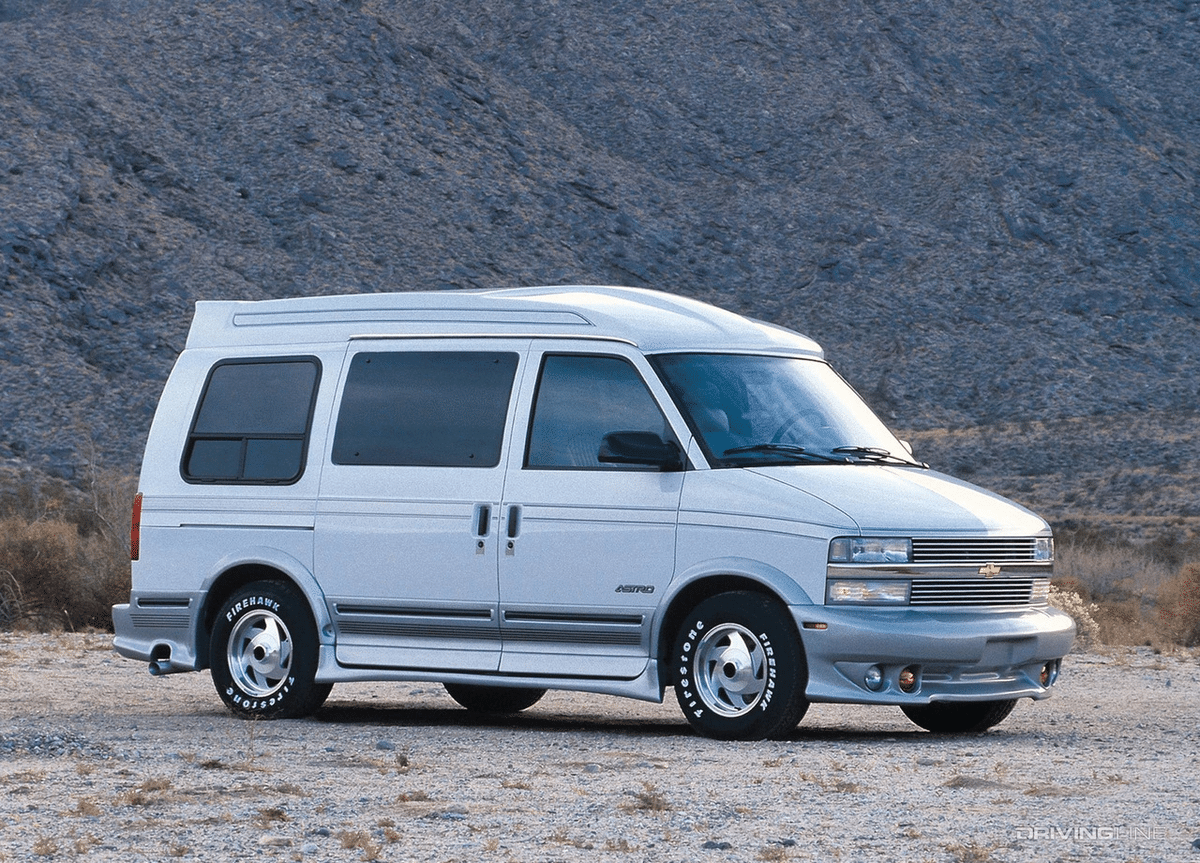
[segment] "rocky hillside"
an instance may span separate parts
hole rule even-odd
[[[780,0],[424,3],[411,0],[0,0],[0,463],[79,480],[91,464],[134,470],[151,413],[197,299],[572,282],[628,283],[692,295],[797,328],[821,340],[835,364],[929,462],[1015,496],[1055,519],[1194,533],[1200,522],[1200,15],[1198,0],[1037,0],[787,3]]]

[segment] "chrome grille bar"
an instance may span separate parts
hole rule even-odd
[[[1034,560],[1035,539],[1031,538],[952,538],[943,539],[914,538],[912,542],[914,563],[982,563],[1026,562]]]
[[[909,604],[916,606],[940,605],[945,606],[1028,606],[1034,604],[1034,583],[1045,579],[1014,578],[998,579],[913,579]]]

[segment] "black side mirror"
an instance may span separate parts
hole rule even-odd
[[[683,466],[682,456],[677,444],[663,440],[660,436],[652,432],[634,431],[620,431],[607,434],[603,437],[597,459],[602,463],[646,466],[655,467],[664,472],[681,470]]]

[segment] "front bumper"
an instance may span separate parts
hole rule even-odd
[[[835,608],[828,606],[794,606],[790,609],[801,633],[808,666],[807,698],[814,702],[913,705],[942,701],[973,701],[1048,697],[1061,659],[1069,652],[1075,636],[1075,623],[1065,613],[1049,607],[1014,610],[939,611],[927,609]],[[914,671],[917,685],[908,693],[900,688],[899,676],[905,668]],[[883,674],[878,689],[867,688],[866,674],[875,665]],[[1055,674],[1045,686],[1040,679],[1048,663]]]

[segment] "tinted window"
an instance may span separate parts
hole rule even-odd
[[[907,451],[859,397],[825,362],[819,360],[778,356],[678,354],[651,358],[714,468],[769,463],[819,464],[840,462],[915,464]]]
[[[610,432],[651,432],[666,441],[674,440],[661,411],[636,369],[624,359],[614,357],[547,355],[543,362],[531,424],[526,465],[534,468],[648,469],[644,467],[615,465],[598,461],[602,440]]]
[[[209,375],[188,440],[181,472],[188,481],[247,483],[274,483],[295,481],[302,473],[319,371],[317,360],[309,358],[261,360],[230,360],[216,365]]]
[[[394,353],[360,353],[352,359],[337,423],[332,458],[336,464],[468,467],[494,467],[499,463],[506,415],[518,360],[515,353],[485,352],[398,352]]]

